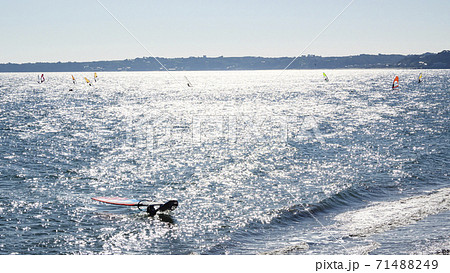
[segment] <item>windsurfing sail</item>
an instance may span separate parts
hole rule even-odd
[[[44,74],[41,74],[41,76],[38,75],[38,83],[43,83],[45,81]]]
[[[418,83],[421,83],[422,81],[422,73],[420,73],[418,79]]]
[[[97,80],[97,76],[98,78],[96,71],[94,74],[94,80],[96,83]]]
[[[73,83],[76,84],[76,81],[73,75],[71,75],[72,77]]]
[[[323,72],[323,76],[325,81],[328,82],[329,80],[326,74]]]
[[[101,202],[109,204],[127,206],[137,206],[139,210],[142,210],[141,207],[146,207],[146,211],[152,216],[156,215],[157,212],[171,211],[177,208],[178,204],[178,200],[170,200],[166,202],[151,202],[147,200],[143,200],[131,199],[119,197],[95,197],[91,199]]]
[[[192,84],[189,80],[185,75],[185,78],[187,82],[187,86],[189,87],[193,87],[193,86]]]
[[[92,83],[91,85],[90,80],[85,77],[84,78],[87,84],[88,83],[91,87]]]
[[[94,197],[92,199],[97,201],[110,204],[128,206],[136,206],[142,201],[135,199],[131,199],[119,197]]]
[[[399,78],[397,75],[394,80],[392,85],[392,89],[398,88],[399,86]]]

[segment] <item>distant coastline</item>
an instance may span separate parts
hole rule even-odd
[[[288,64],[292,62],[288,69],[348,69],[355,68],[360,69],[383,68],[430,69],[450,69],[450,50],[444,50],[438,53],[427,53],[416,55],[383,54],[373,55],[364,54],[351,56],[337,57],[324,57],[313,55],[304,55],[297,58],[291,57],[278,57],[274,58],[262,57],[253,57],[249,56],[243,57],[209,57],[205,56],[199,57],[177,58],[157,58],[168,70],[175,71],[242,70],[273,70],[284,69]],[[153,57],[144,57],[132,59],[107,61],[77,62],[63,62],[49,63],[47,62],[18,64],[14,63],[6,63],[0,64],[0,72],[68,72],[101,71],[157,71],[164,70],[158,62]]]

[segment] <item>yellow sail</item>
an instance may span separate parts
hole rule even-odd
[[[90,82],[85,76],[84,78],[86,82],[86,83],[90,83]]]
[[[96,83],[97,79],[97,73],[95,71],[94,76],[94,80]]]

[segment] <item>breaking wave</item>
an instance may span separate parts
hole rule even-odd
[[[389,202],[377,202],[373,203],[367,207],[359,210],[342,213],[336,216],[335,220],[339,222],[339,229],[349,236],[360,236],[362,237],[381,232],[412,224],[425,218],[431,215],[437,214],[450,209],[450,188],[442,188],[442,189],[423,195],[411,197]]]

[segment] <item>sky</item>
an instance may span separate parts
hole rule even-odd
[[[3,1],[0,11],[0,63],[54,62],[112,60],[131,59],[144,56],[171,57],[210,56],[258,56],[269,57],[294,56],[310,54],[325,56],[341,56],[363,54],[419,54],[427,52],[437,52],[450,48],[450,0],[355,0],[315,41],[314,39],[352,0],[225,0],[80,0],[76,1],[56,0],[18,0],[14,1]],[[99,3],[100,1],[129,31],[125,30]],[[313,41],[311,45],[303,51]]]

